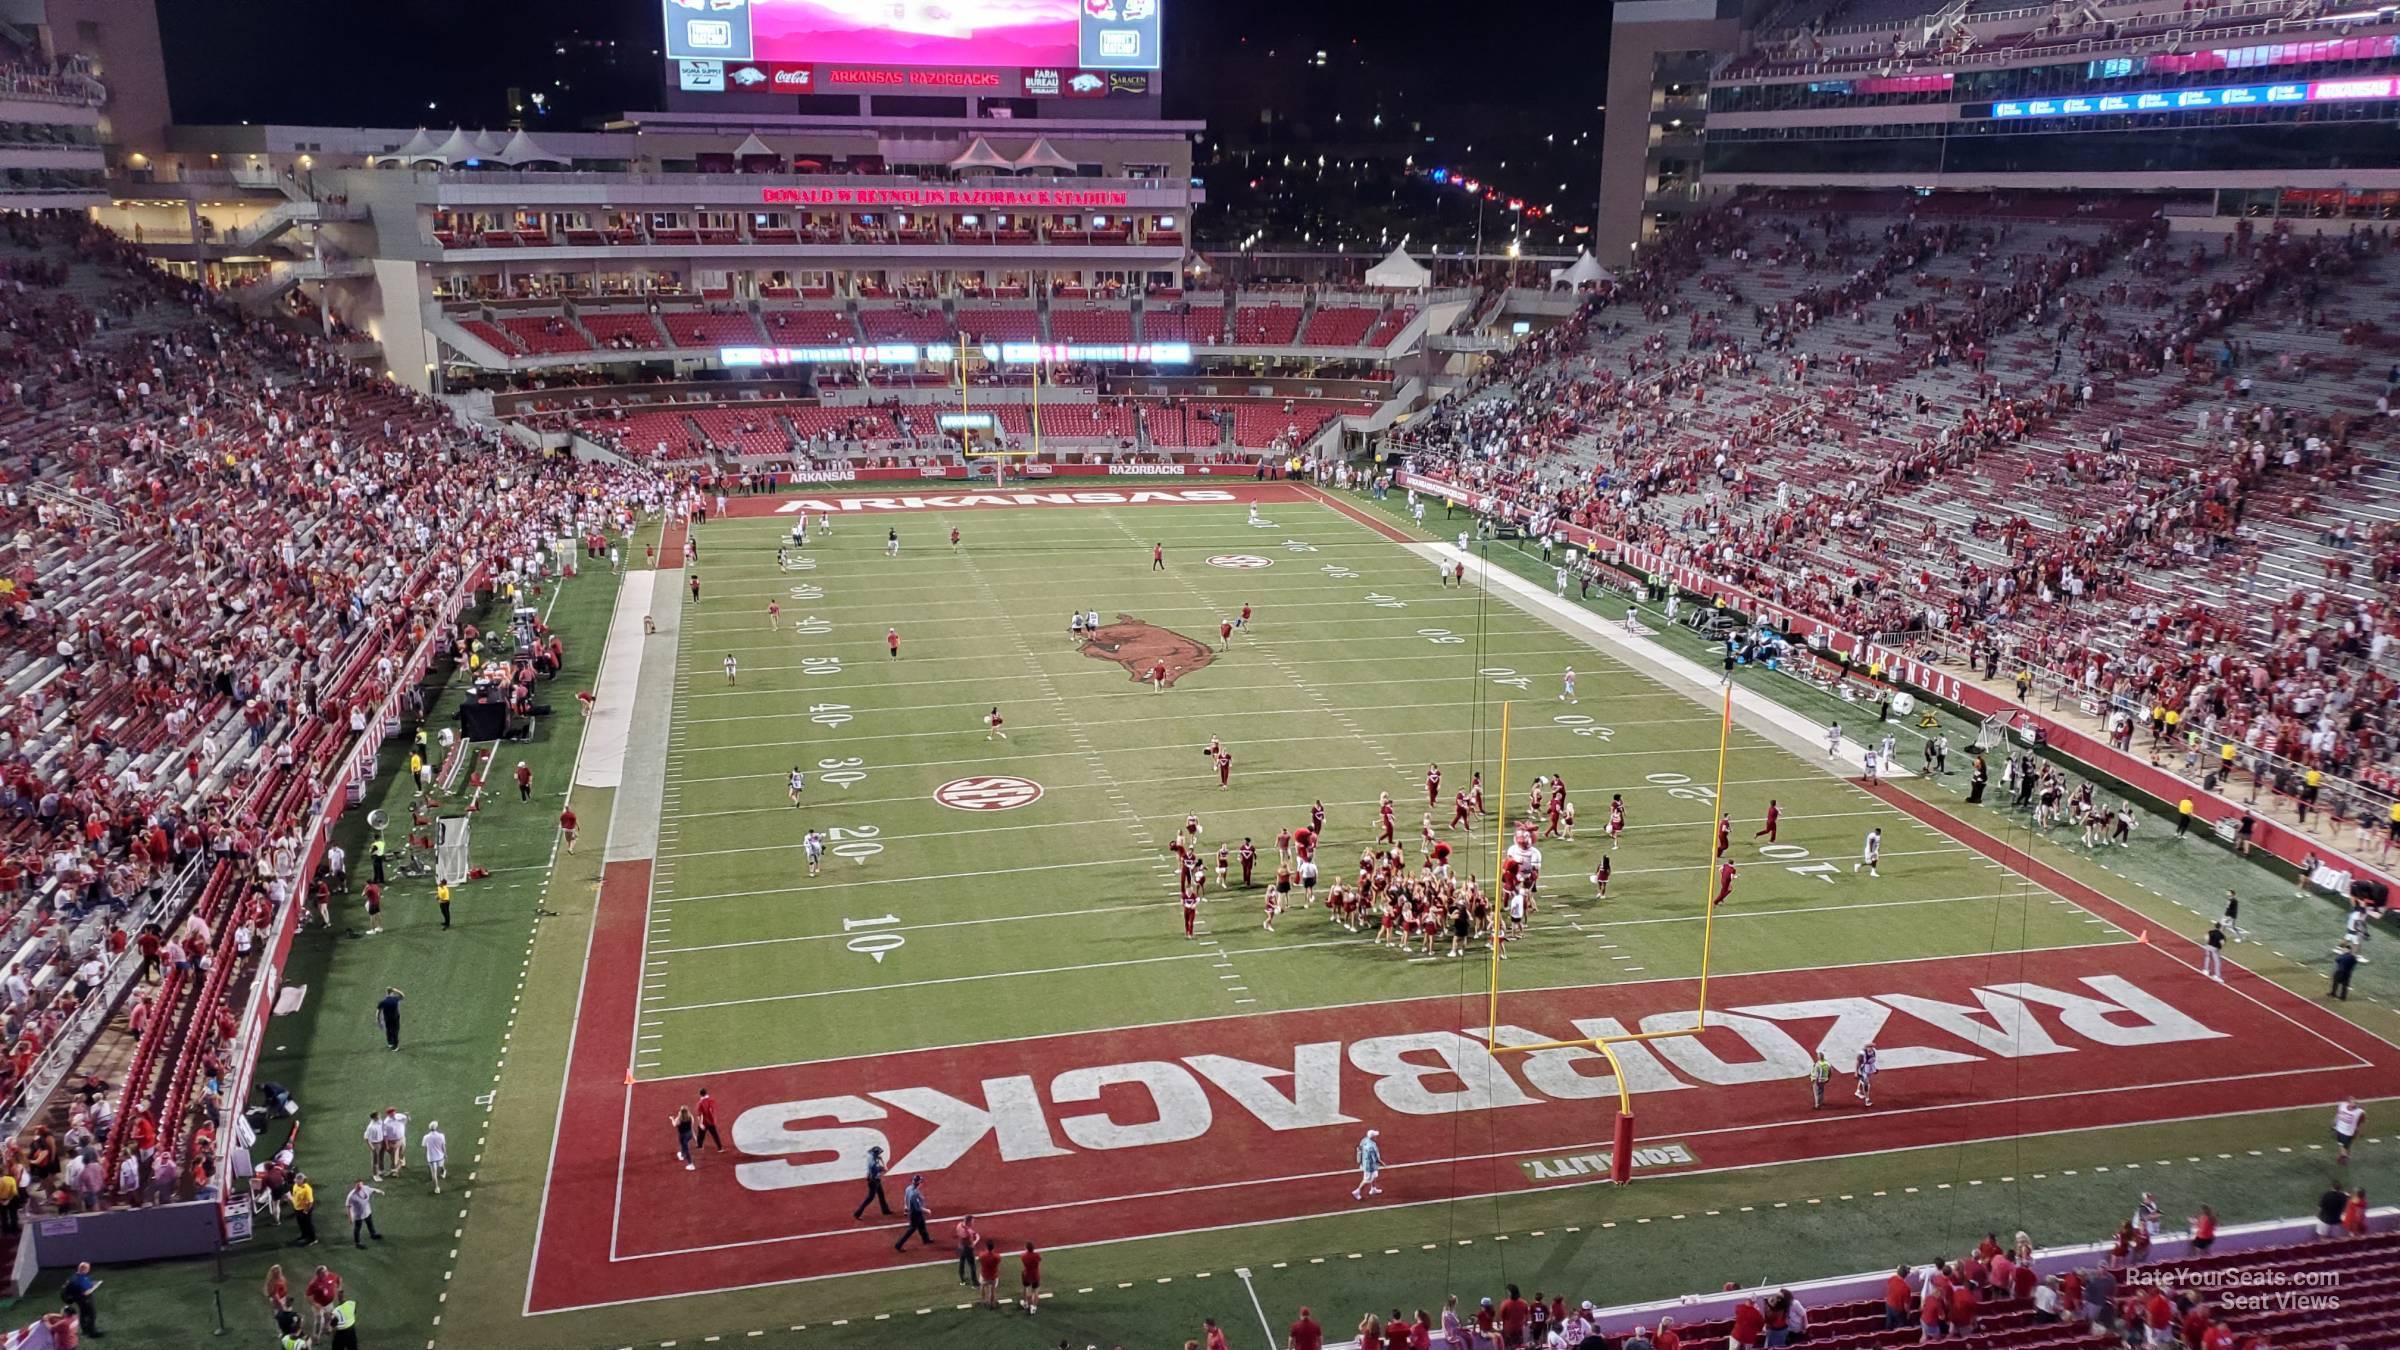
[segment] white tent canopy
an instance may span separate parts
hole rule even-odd
[[[1046,137],[1036,138],[1029,148],[1013,161],[1014,167],[1021,170],[1046,168],[1070,173],[1077,168],[1076,162],[1062,154]]]
[[[1614,281],[1614,275],[1599,264],[1594,256],[1584,251],[1570,267],[1551,269],[1550,282],[1553,287],[1577,288],[1584,285]]]
[[[1013,167],[1012,161],[992,147],[988,141],[981,137],[976,137],[966,151],[950,161],[948,167],[957,170],[982,168],[987,169],[1007,169]]]
[[[409,163],[431,157],[435,149],[435,144],[425,128],[419,127],[406,142],[376,159],[388,162]]]
[[[479,157],[495,159],[499,157],[502,151],[502,146],[488,130],[480,129],[469,139]]]
[[[550,152],[538,144],[521,128],[512,137],[496,158],[501,162],[512,167],[519,167],[533,163],[565,164],[570,162],[567,157]]]
[[[733,153],[737,160],[761,157],[779,157],[756,133],[752,131]]]
[[[451,134],[440,146],[425,154],[422,158],[440,161],[445,164],[455,164],[486,157],[480,149],[476,147],[463,130],[454,128]]]
[[[1403,244],[1365,273],[1365,284],[1371,287],[1391,289],[1422,289],[1428,285],[1431,275],[1429,269],[1409,257]]]

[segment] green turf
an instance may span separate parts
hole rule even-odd
[[[1449,832],[1449,794],[1479,770],[1498,805],[1501,704],[1510,699],[1508,799],[1539,773],[1564,773],[1578,800],[1578,839],[1545,841],[1546,904],[1508,964],[1512,989],[1696,974],[1718,759],[1716,714],[1481,590],[1439,587],[1431,569],[1323,505],[1271,507],[1272,530],[1249,527],[1242,506],[912,515],[902,558],[883,556],[881,521],[856,521],[810,549],[808,572],[777,570],[782,520],[737,520],[705,526],[706,602],[685,617],[666,828],[655,904],[670,922],[653,930],[642,1073],[675,1076],[811,1057],[1455,992],[1484,978],[1471,961],[1408,959],[1307,909],[1262,932],[1260,904],[1279,829],[1305,824],[1312,799],[1326,803],[1325,877],[1345,875],[1374,834],[1377,793],[1394,795],[1402,840],[1417,846],[1427,763],[1443,764],[1445,798],[1434,823],[1468,869],[1490,875],[1493,828]],[[1729,972],[2124,940],[1802,758],[1737,724],[1724,760],[1724,807],[1751,829],[1771,798],[1783,801],[1783,863],[1752,866],[1714,941],[1713,968]],[[1074,607],[1128,614],[1216,644],[1218,620],[1248,602],[1257,618],[1208,666],[1161,695],[1069,644],[1064,616]],[[1202,818],[1205,849],[1254,837],[1268,856],[1256,891],[1212,892],[1203,914],[1240,980],[1218,979],[1218,949],[1184,939],[1165,846],[1189,812]],[[1042,800],[1016,811],[960,813],[931,800],[939,783],[986,772],[1021,774],[1043,784]],[[1623,792],[1630,809],[1608,899],[1590,899],[1610,792]],[[800,840],[808,827],[846,832],[824,874],[806,877]],[[1887,832],[1880,879],[1847,868],[1870,826]],[[1235,754],[1234,783],[1222,790],[1199,749],[1215,735]],[[1272,557],[1272,568],[1237,572],[1202,562],[1222,552]],[[902,939],[881,961],[849,949],[862,931]],[[815,780],[799,808],[787,803],[784,776],[797,765]],[[831,787],[818,766],[855,760],[864,779]],[[1010,740],[987,741],[979,718],[1001,705]],[[1579,671],[1579,702],[1559,700],[1561,671]],[[1150,542],[1169,548],[1169,570],[1148,570]],[[967,544],[921,548],[958,525]],[[768,629],[768,601],[785,605],[785,627]],[[886,655],[890,627],[903,630],[902,658]],[[1894,923],[1896,909],[1946,921]]]
[[[686,613],[666,849],[667,948],[769,943],[668,956],[669,1002],[774,1001],[671,1013],[654,1074],[1080,1027],[1481,989],[1468,961],[1413,965],[1301,913],[1264,935],[1250,899],[1206,907],[1258,1004],[1237,1006],[1184,952],[1160,845],[1191,808],[1210,829],[1271,833],[1319,795],[1331,811],[1328,874],[1364,840],[1375,791],[1391,789],[1413,844],[1425,759],[1441,758],[1447,795],[1476,766],[1496,780],[1496,698],[1517,697],[1510,780],[1558,767],[1575,787],[1586,843],[1552,849],[1553,917],[1605,925],[1626,960],[1602,965],[1561,932],[1538,930],[1509,964],[1512,987],[1683,973],[1696,955],[1679,917],[1697,908],[1709,805],[1648,774],[1714,778],[1708,713],[1509,607],[1432,587],[1431,569],[1322,508],[1276,507],[1276,530],[1250,530],[1239,508],[980,512],[904,518],[907,556],[883,559],[880,522],[848,520],[808,575],[776,575],[766,521],[705,526],[707,603]],[[2100,1236],[2149,1188],[2176,1214],[2209,1200],[2231,1221],[2301,1212],[2332,1173],[2314,1111],[1966,1146],[1373,1213],[1056,1253],[1043,1317],[1002,1334],[1016,1344],[1174,1345],[1215,1314],[1248,1350],[1266,1341],[1234,1269],[1249,1268],[1277,1328],[1305,1301],[1329,1324],[1515,1281],[1607,1302],[1873,1267],[1957,1247],[1989,1228],[2029,1227],[2043,1241]],[[455,1210],[398,1192],[381,1209],[389,1241],[371,1253],[328,1249],[366,1306],[368,1344],[887,1346],[991,1328],[938,1272],[915,1270],[536,1319],[519,1317],[588,927],[605,796],[578,796],[587,846],[552,875],[538,930],[529,910],[468,911],[476,956],[391,942],[431,918],[399,904],[391,933],[369,940],[304,939],[293,976],[335,991],[290,1020],[275,1062],[329,1131],[328,1160],[356,1147],[344,1121],[389,1097],[447,1123],[464,1173],[473,1096],[498,1088],[477,1174]],[[1719,928],[1719,969],[1782,967],[1814,939],[1849,961],[1995,944],[1990,925],[1939,921],[1963,913],[2006,919],[2009,948],[2117,937],[2026,902],[2031,889],[1961,853],[1909,854],[1922,836],[1893,822],[1884,883],[1825,883],[1744,868],[1744,914]],[[1976,819],[2170,928],[2239,883],[2261,938],[2238,958],[2304,988],[2329,918],[2257,868],[2145,828],[2131,850],[2086,862],[1979,807]],[[254,1287],[267,1261],[297,1254],[259,1243],[234,1255],[221,1288],[204,1262],[111,1272],[112,1345],[191,1345],[221,1291],[238,1333],[264,1342]],[[1127,611],[1197,636],[1245,598],[1260,606],[1256,637],[1163,696],[1066,647],[1068,605]],[[1846,864],[1875,804],[1813,763],[1744,734],[1729,760],[1727,804],[1742,819],[1780,795],[1789,839]],[[357,994],[393,982],[436,990],[454,1022],[413,1024],[411,1054],[382,1056]],[[935,783],[982,771],[1025,773],[1049,789],[1037,805],[971,815],[926,804]],[[1580,904],[1607,784],[1640,785],[1610,901]],[[874,829],[883,850],[810,883],[791,845],[806,824]],[[476,825],[485,858],[546,859],[550,822],[493,808]],[[557,610],[583,684],[606,616],[603,587],[569,588]],[[893,915],[907,943],[878,963],[847,948],[841,920]],[[1580,712],[1615,734],[1578,736],[1557,724],[1555,672],[1570,658],[1584,677]],[[2390,966],[2376,963],[2345,1012],[2393,1035]],[[2400,1183],[2400,1165],[2380,1135],[2349,1169],[2375,1195]],[[1214,733],[1237,751],[1234,788],[1219,793],[1196,751]],[[1791,679],[1744,676],[1814,718],[1834,707]],[[1274,557],[1263,573],[1204,568],[1196,556],[1223,550]],[[533,747],[544,785],[562,782],[571,738]],[[1008,709],[1011,742],[986,744],[976,717],[995,700]],[[796,760],[812,770],[807,808],[785,804],[782,775]],[[857,756],[867,777],[842,788],[821,779],[820,761]],[[1988,893],[2006,897],[1886,910],[1868,904]],[[1146,575],[1151,538],[1167,542],[1175,571]],[[972,556],[953,560],[937,541],[955,520]],[[1962,811],[1955,781],[1909,787]],[[739,650],[742,684],[727,697],[718,661]],[[535,942],[518,1007],[512,979],[530,931]],[[789,626],[811,613],[837,626],[803,640]],[[840,674],[802,675],[807,656],[841,657]],[[881,655],[884,627],[907,636],[900,663]],[[817,724],[808,709],[834,702],[851,721]],[[782,598],[785,632],[766,632],[768,597]],[[1494,551],[1546,585],[1546,568]]]

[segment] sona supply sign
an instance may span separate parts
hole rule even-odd
[[[849,71],[879,68],[905,72],[997,70],[1034,67],[1150,71],[1159,69],[1162,0],[661,0],[667,58],[712,58],[736,61],[807,63]]]

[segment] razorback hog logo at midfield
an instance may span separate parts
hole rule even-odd
[[[1147,681],[1153,668],[1162,663],[1166,669],[1165,683],[1170,686],[1184,675],[1212,664],[1215,654],[1205,642],[1157,626],[1131,615],[1119,614],[1116,621],[1091,632],[1081,649],[1085,654],[1120,664],[1135,682]]]

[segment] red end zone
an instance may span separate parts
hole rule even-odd
[[[694,1097],[695,1080],[623,1082],[631,1058],[648,864],[612,864],[603,891],[528,1300],[531,1313],[951,1260],[947,1250],[895,1255],[896,1221],[854,1218],[869,1146],[886,1148],[894,1203],[910,1175],[924,1173],[937,1224],[974,1211],[986,1236],[1063,1246],[1352,1210],[1353,1149],[1368,1127],[1382,1132],[1384,1206],[1605,1179],[1615,1096],[1604,1060],[1578,1049],[1492,1058],[1481,1049],[1481,998],[1420,1000],[1069,1035],[708,1075],[729,1146],[687,1174],[674,1156],[670,1114]],[[1642,1171],[1713,1170],[2036,1133],[2318,1104],[2400,1093],[2400,1050],[2247,971],[2220,985],[2151,945],[2119,945],[1725,977],[1712,981],[1709,1031],[1630,1047],[1625,1070],[1636,1097]],[[1526,1041],[1690,1026],[1697,989],[1682,980],[1521,993],[1503,999],[1502,1036]],[[1823,1110],[1812,1109],[1803,1074],[1817,1045],[1846,1072]],[[1847,1072],[1870,1040],[1882,1066],[1872,1110],[1854,1101]]]
[[[802,511],[832,515],[884,514],[935,511],[1109,506],[1236,505],[1315,501],[1319,498],[1305,485],[1287,481],[1184,487],[1152,482],[1118,487],[1077,485],[1070,481],[1035,480],[1028,486],[936,488],[884,493],[798,491],[786,494],[738,496],[727,500],[726,517],[739,519],[798,514]],[[1144,474],[1157,472],[1156,466],[1139,466]]]

